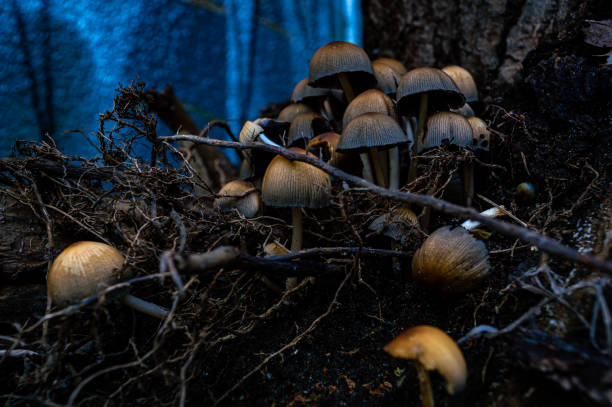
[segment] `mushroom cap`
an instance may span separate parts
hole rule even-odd
[[[398,108],[404,114],[409,114],[416,115],[418,111],[420,102],[420,94],[426,92],[429,94],[428,99],[429,110],[433,111],[454,109],[461,107],[465,102],[465,98],[453,80],[446,73],[439,69],[428,67],[423,67],[411,70],[402,76],[397,91]]]
[[[329,163],[332,165],[336,166],[340,153],[337,152],[337,146],[341,138],[340,134],[332,132],[326,132],[314,137],[308,144],[307,151]]]
[[[424,141],[419,147],[420,151],[441,145],[443,140],[447,140],[454,145],[472,147],[473,135],[472,128],[466,118],[456,113],[448,112],[438,112],[429,117],[427,121],[427,129]]]
[[[479,149],[489,151],[490,147],[490,131],[486,123],[481,119],[477,117],[468,117],[468,122],[472,128],[473,136],[472,149]]]
[[[252,142],[256,140],[259,135],[264,131],[263,127],[258,124],[256,119],[255,123],[251,121],[246,121],[241,130],[239,136],[239,141],[244,143],[245,142]]]
[[[291,123],[295,117],[302,113],[313,112],[313,109],[309,106],[303,103],[294,103],[289,105],[282,109],[277,118],[277,121],[282,122]]]
[[[472,76],[469,71],[462,67],[455,65],[450,65],[441,69],[451,77],[458,87],[464,96],[467,102],[473,102],[478,101],[478,93],[476,84]]]
[[[269,164],[264,176],[262,184],[262,195],[265,205],[280,207],[298,207],[319,208],[329,206],[331,183],[329,175],[323,171],[309,164],[298,161],[291,161],[278,154]],[[307,154],[303,149],[292,147],[290,151],[300,154]]]
[[[101,289],[119,282],[119,274],[124,262],[124,257],[118,250],[104,243],[89,241],[80,241],[72,244],[63,250],[54,261],[49,272],[47,280],[47,287],[52,303],[59,305],[74,303],[97,294]]]
[[[346,73],[351,84],[359,84],[360,86],[373,87],[376,80],[373,71],[371,62],[365,51],[360,47],[352,43],[341,41],[336,41],[325,45],[318,49],[313,56],[310,62],[309,71],[309,85],[313,87],[332,88],[342,88],[336,76],[340,73]]]
[[[388,95],[395,95],[400,81],[403,74],[398,72],[391,66],[385,63],[377,61],[372,62],[372,66],[377,83],[376,88],[377,89]]]
[[[447,226],[438,229],[430,235],[416,252],[412,261],[412,276],[414,281],[419,284],[443,293],[462,293],[475,288],[487,277],[489,269],[487,249],[483,242],[475,238],[464,228]]]
[[[404,64],[397,60],[392,58],[379,58],[372,62],[373,66],[375,64],[373,63],[384,64],[385,64],[389,66],[396,72],[400,75],[400,77],[406,73],[408,71]]]
[[[449,394],[462,391],[465,386],[468,374],[465,360],[461,351],[452,338],[443,331],[438,328],[426,325],[420,325],[405,330],[383,348],[392,357],[416,360],[428,370],[436,370],[445,378],[447,385],[447,390]]]
[[[343,128],[345,129],[352,120],[365,113],[382,113],[396,119],[396,112],[393,100],[380,90],[374,89],[369,89],[356,97],[346,108],[343,118]]]
[[[307,101],[310,99],[323,98],[327,96],[329,92],[327,89],[321,88],[315,88],[308,85],[308,78],[303,78],[295,87],[292,94],[291,99],[292,103],[298,103]]]
[[[276,242],[270,242],[265,245],[263,249],[264,249],[265,257],[269,257],[282,255],[290,253],[289,252],[289,250],[288,250]]]
[[[298,140],[305,140],[306,145],[314,136],[331,130],[331,126],[325,118],[319,114],[314,112],[307,112],[297,115],[293,120],[289,129],[288,144],[290,146]]]
[[[215,199],[213,206],[223,211],[229,211],[235,208],[240,213],[247,218],[255,217],[259,213],[262,208],[261,200],[258,191],[252,183],[241,180],[235,180],[227,183],[222,187],[218,193],[219,197]]]
[[[344,130],[340,141],[337,148],[338,151],[357,150],[361,150],[373,147],[383,147],[390,148],[402,143],[408,143],[412,144],[413,140],[409,139],[395,120],[386,114],[378,113],[365,113],[350,121]]]
[[[451,112],[460,114],[467,118],[476,116],[475,115],[475,113],[472,107],[467,103],[464,104],[464,105],[457,109],[450,109]]]
[[[418,225],[418,219],[415,213],[406,206],[402,206],[397,208],[396,208],[389,213],[384,214],[376,218],[369,226],[369,230],[376,231],[383,229],[383,234],[392,239],[398,241],[403,242],[406,238],[411,229]]]

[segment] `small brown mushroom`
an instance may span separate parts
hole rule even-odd
[[[291,161],[278,154],[270,163],[264,175],[262,186],[262,197],[265,204],[277,207],[292,207],[293,229],[291,251],[299,251],[302,246],[302,215],[300,207],[314,208],[319,208],[327,206],[330,198],[331,184],[329,175],[316,167],[300,161]],[[295,147],[288,150],[301,154],[307,154],[304,150]]]
[[[467,379],[467,369],[465,360],[460,349],[450,336],[438,328],[426,325],[420,325],[408,329],[404,331],[383,348],[393,357],[413,360],[418,374],[422,404],[423,407],[434,407],[434,400],[430,377],[428,371],[436,370],[445,378],[448,393],[452,395],[463,390]]]
[[[450,65],[441,69],[451,77],[464,96],[467,103],[472,102],[478,101],[478,93],[476,84],[472,76],[469,71],[462,67],[455,65]]]
[[[282,109],[277,118],[278,121],[281,122],[291,123],[294,119],[294,118],[300,114],[308,112],[313,112],[313,109],[309,106],[305,104],[301,103],[294,103],[288,105]]]
[[[415,254],[412,261],[412,279],[417,283],[442,293],[460,293],[475,289],[489,274],[488,252],[483,242],[474,238],[464,227],[454,227],[447,226],[438,229],[429,236]]]
[[[219,197],[214,200],[213,206],[223,211],[230,211],[234,209],[247,218],[253,218],[261,211],[262,207],[261,200],[258,191],[252,183],[241,180],[233,180],[224,185],[218,193]]]
[[[376,80],[373,71],[370,59],[364,50],[360,47],[352,43],[341,41],[336,41],[325,45],[317,50],[310,61],[309,74],[309,85],[313,87],[334,88],[339,88],[343,89],[348,102],[352,101],[355,95],[366,89],[374,87]]]
[[[472,128],[473,134],[473,138],[472,147],[474,150],[479,149],[486,151],[490,151],[490,131],[488,127],[485,122],[481,119],[477,117],[469,117],[467,120]]]
[[[382,57],[384,58],[379,58],[372,62],[374,63],[375,62],[381,64],[385,64],[389,66],[400,75],[400,77],[408,71],[404,64],[397,60],[392,58],[388,58]]]
[[[54,261],[49,272],[47,280],[47,292],[52,304],[61,305],[71,304],[96,295],[105,288],[122,281],[119,271],[123,268],[124,258],[118,250],[104,243],[89,241],[81,241],[72,244],[62,251]],[[164,319],[168,313],[164,308],[140,299],[129,294],[125,294],[121,299],[123,303],[141,312],[160,319]]]
[[[373,61],[372,66],[377,82],[376,88],[391,97],[395,97],[396,91],[402,76],[406,71],[402,73],[398,72],[391,66],[383,62],[378,61]]]
[[[294,118],[289,129],[288,146],[296,145],[300,142],[305,146],[312,138],[320,134],[331,131],[331,126],[325,118],[314,112],[307,112],[298,115]]]

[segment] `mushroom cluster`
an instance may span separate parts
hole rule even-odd
[[[371,61],[365,51],[355,44],[338,41],[322,46],[311,58],[308,76],[297,83],[291,96],[291,103],[282,109],[276,118],[260,118],[246,122],[240,135],[240,141],[261,142],[285,148],[295,154],[311,155],[384,188],[410,190],[418,174],[418,154],[446,143],[461,149],[489,151],[490,135],[486,123],[474,115],[480,110],[476,85],[469,72],[457,65],[441,68],[423,67],[409,70],[398,60],[383,58]],[[261,190],[261,203],[268,207],[291,208],[292,235],[288,246],[292,252],[303,248],[303,213],[328,206],[333,200],[333,178],[323,171],[307,163],[252,150],[245,153],[240,183],[233,182],[219,192],[216,207],[248,218],[262,213],[256,196]],[[411,264],[413,282],[446,295],[474,290],[487,276],[490,268],[485,244],[474,237],[465,225],[461,227],[442,227],[429,236],[415,254]],[[422,325],[408,330],[384,348],[393,356],[415,359],[420,378],[424,405],[434,405],[427,370],[438,369],[447,380],[449,393],[459,391],[464,387],[467,374],[465,361],[458,347],[442,330]],[[392,249],[399,249],[419,227],[419,219],[410,206],[402,206],[374,219],[368,229],[390,239]],[[462,173],[465,202],[470,207],[474,194],[474,163],[465,159]],[[263,252],[277,252],[278,243],[267,243]],[[410,265],[393,258],[394,270]],[[421,217],[421,228],[425,230],[429,215],[425,211]],[[401,156],[409,162],[400,163]]]

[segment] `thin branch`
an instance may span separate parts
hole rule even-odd
[[[458,205],[430,196],[382,188],[361,178],[347,173],[334,167],[315,157],[297,153],[281,148],[257,142],[242,143],[210,139],[191,135],[176,135],[162,138],[160,140],[171,142],[182,140],[225,148],[254,149],[266,151],[280,155],[290,160],[305,162],[314,166],[328,173],[336,178],[369,190],[383,197],[412,204],[417,204],[430,207],[441,212],[466,219],[473,219],[501,234],[518,238],[533,245],[546,252],[580,263],[612,273],[612,261],[608,261],[582,253],[555,240],[525,228],[479,214],[476,210]]]

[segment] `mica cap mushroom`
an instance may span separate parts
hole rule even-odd
[[[472,102],[478,101],[478,93],[476,84],[470,72],[464,68],[456,65],[450,65],[443,68],[442,67],[442,71],[449,75],[453,80],[464,96],[467,103]]]
[[[86,298],[94,296],[100,291],[109,286],[119,283],[123,279],[120,274],[124,261],[123,255],[116,249],[104,243],[89,241],[80,241],[72,244],[62,251],[53,262],[47,278],[47,291],[52,304],[65,305],[78,302]],[[167,314],[166,310],[154,304],[142,300],[127,293],[122,298],[123,303],[139,311],[163,320]]]
[[[343,116],[343,128],[346,128],[351,121],[362,114],[369,113],[379,113],[384,114],[396,119],[396,112],[395,105],[392,99],[384,93],[377,89],[369,89],[356,97],[347,107]]]
[[[395,96],[402,75],[406,72],[405,70],[401,73],[397,71],[391,66],[379,60],[377,60],[372,63],[372,67],[376,78],[377,84],[375,88],[390,96]]]
[[[277,118],[277,121],[281,122],[290,123],[300,114],[308,112],[314,112],[314,110],[309,106],[303,103],[294,103],[288,105],[282,109]]]
[[[414,255],[412,262],[412,277],[416,283],[442,293],[450,294],[467,292],[477,287],[488,275],[490,267],[488,261],[488,252],[484,243],[471,235],[465,228],[445,226],[434,231],[424,242]]]
[[[306,112],[298,115],[294,118],[289,129],[288,145],[291,146],[301,141],[305,145],[314,137],[320,134],[331,131],[331,126],[327,120],[316,112]]]
[[[214,207],[223,211],[230,211],[234,209],[247,218],[253,218],[261,211],[262,207],[261,199],[257,190],[253,184],[249,182],[241,180],[235,180],[227,183],[218,191],[218,196],[213,203]]]
[[[449,394],[454,394],[463,390],[467,380],[467,367],[462,352],[450,336],[438,328],[426,325],[420,325],[405,330],[384,347],[385,351],[395,358],[409,359],[414,361],[418,373],[423,406],[433,406],[434,404],[430,378],[428,372],[434,370],[439,372],[446,381],[446,388]]]
[[[342,88],[348,101],[351,102],[355,95],[366,89],[374,87],[376,82],[370,59],[364,50],[360,47],[352,43],[341,41],[336,41],[325,45],[317,50],[311,59],[309,67],[309,85],[313,87],[332,88]]]

